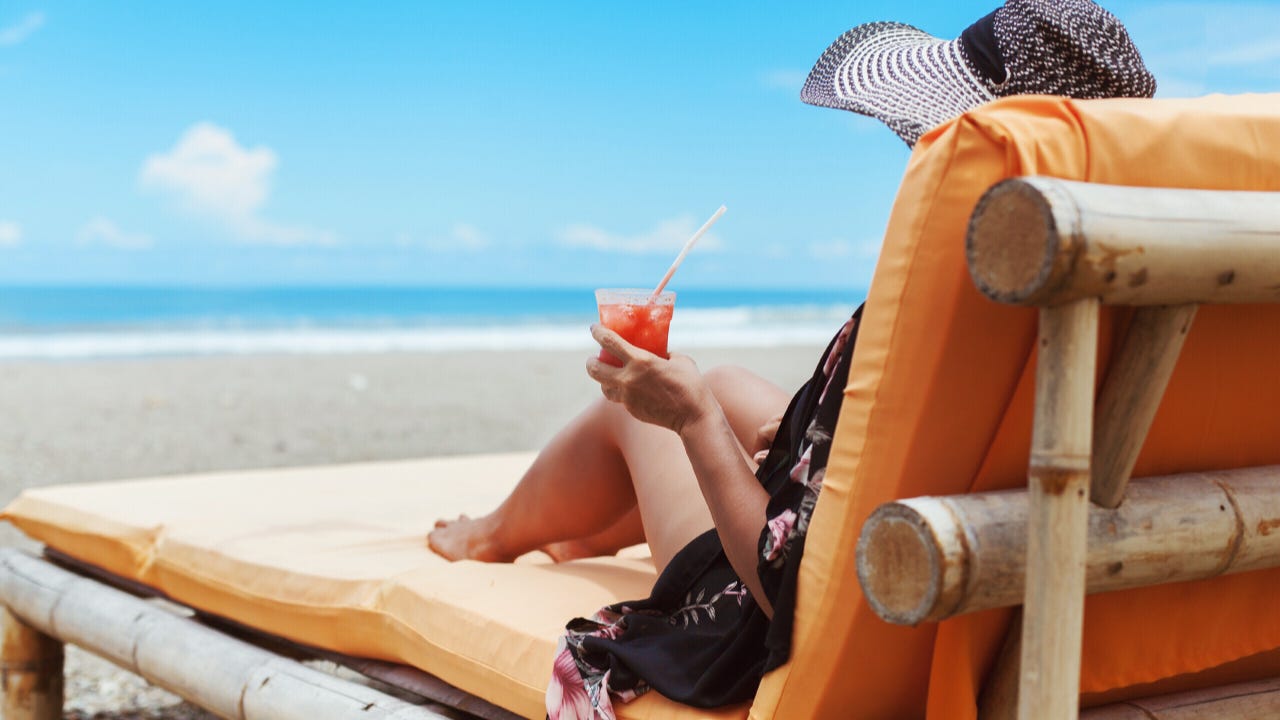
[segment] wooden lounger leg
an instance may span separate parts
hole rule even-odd
[[[1099,301],[1091,298],[1041,310],[1036,383],[1036,403],[1030,464],[1027,562],[1018,711],[1019,720],[1064,720],[1077,718],[1083,617],[1088,498]]]
[[[1020,607],[1015,610],[1013,618],[1006,633],[1004,643],[996,659],[995,664],[979,696],[978,720],[1012,720],[1016,717],[1018,702],[1018,687],[1020,672],[1023,611]]]
[[[3,684],[3,699],[0,703],[0,717],[9,720],[59,720],[62,716],[64,693],[63,663],[64,659],[63,643],[34,629],[17,618],[6,608],[0,607],[0,620],[3,624],[3,639],[0,648],[0,672]]]
[[[1136,309],[1131,323],[1102,387],[1097,404],[1090,500],[1101,507],[1114,508],[1120,504],[1140,450],[1146,438],[1198,308],[1196,304],[1142,307]]]

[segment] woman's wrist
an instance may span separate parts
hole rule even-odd
[[[677,425],[672,428],[685,441],[711,427],[718,422],[728,423],[724,418],[722,410],[714,396],[704,385],[698,398],[694,400]]]

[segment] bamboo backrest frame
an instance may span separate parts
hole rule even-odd
[[[999,182],[982,197],[972,214],[965,246],[970,272],[977,287],[993,301],[1040,307],[1033,429],[1026,496],[1025,577],[1020,622],[1015,622],[981,699],[980,717],[1034,720],[1077,717],[1086,572],[1086,542],[1090,510],[1123,508],[1128,481],[1200,303],[1280,303],[1280,193],[1180,190],[1110,186],[1027,176]],[[902,524],[878,523],[879,510],[866,524],[859,546],[859,576],[869,601],[881,616],[896,621],[880,607],[904,599],[888,597],[889,588],[911,601],[930,592],[943,607],[964,608],[964,598],[936,596],[946,584],[945,538],[922,545]],[[1100,304],[1139,306],[1094,404]],[[903,558],[919,560],[931,569],[903,583]],[[921,504],[920,526],[931,511]],[[1280,566],[1279,551],[1265,561]],[[912,616],[906,623],[935,618]],[[1280,478],[1280,468],[1267,477]]]

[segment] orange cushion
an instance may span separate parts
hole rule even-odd
[[[447,513],[484,513],[505,498],[533,457],[529,453],[499,455],[223,473],[30,489],[6,508],[5,517],[33,537],[76,558],[157,589],[183,603],[295,641],[352,655],[408,663],[524,716],[541,717],[557,639],[569,617],[591,613],[606,603],[648,595],[656,574],[646,553],[557,564],[535,552],[512,564],[448,563],[425,547],[425,536],[435,517]],[[742,718],[747,708],[740,706],[715,713],[692,712],[653,693],[620,708],[622,718],[715,717]]]
[[[976,716],[976,695],[1004,636],[1010,611],[991,611],[911,628],[888,625],[875,616],[860,593],[854,570],[854,548],[862,523],[878,505],[899,498],[1024,486],[1029,453],[1037,310],[997,305],[977,293],[968,277],[963,248],[966,223],[978,197],[992,184],[1007,177],[1038,174],[1100,183],[1215,189],[1280,190],[1280,94],[1183,100],[1094,100],[1024,97],[995,102],[927,135],[916,148],[899,192],[868,299],[824,490],[812,523],[801,572],[794,659],[767,678],[753,706],[752,717],[963,717]],[[1280,463],[1280,306],[1218,306],[1200,310],[1136,469],[1136,476]],[[1082,691],[1091,695],[1124,688],[1213,668],[1280,646],[1279,569],[1177,585],[1091,596],[1086,602]],[[1105,310],[1099,373],[1127,310]]]

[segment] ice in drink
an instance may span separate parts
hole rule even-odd
[[[664,358],[668,357],[668,332],[674,309],[675,292],[663,292],[655,299],[649,290],[598,290],[596,293],[601,324],[616,332],[631,344]],[[606,351],[602,350],[599,356],[600,361],[616,366],[621,366],[620,362]]]

